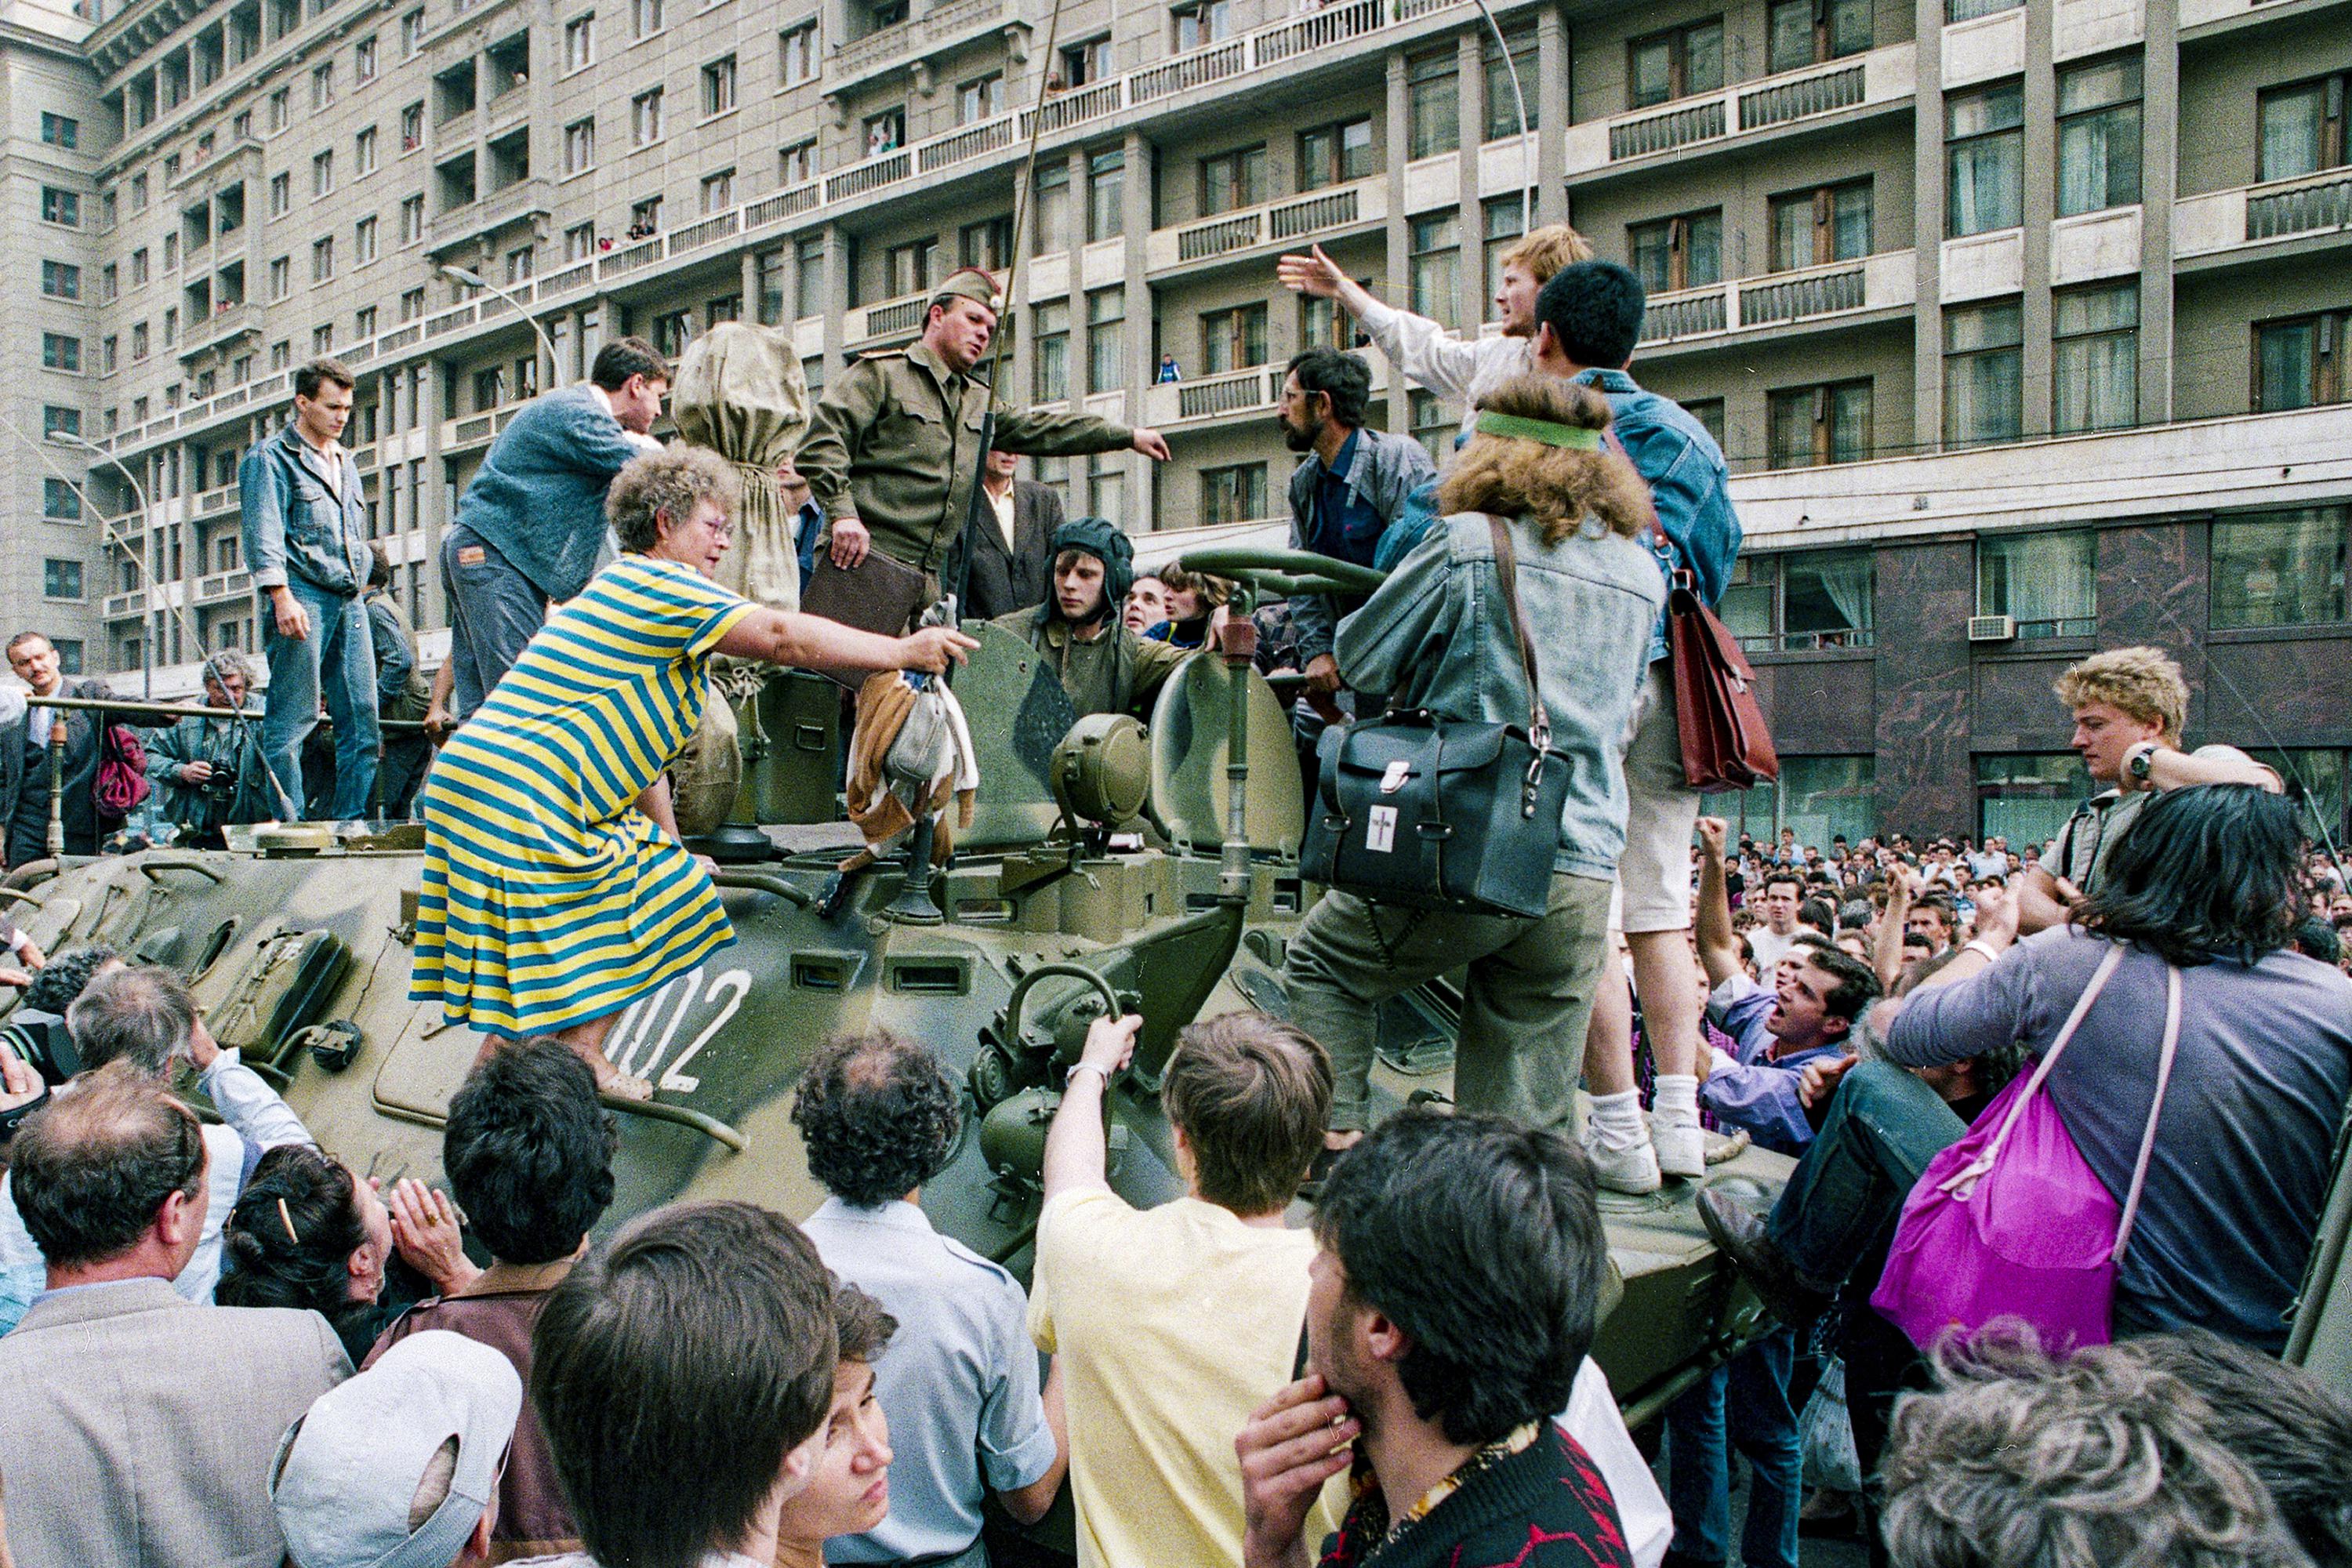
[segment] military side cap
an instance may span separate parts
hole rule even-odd
[[[1114,605],[1127,595],[1134,581],[1132,542],[1108,520],[1094,517],[1082,517],[1066,521],[1056,528],[1052,538],[1052,551],[1057,557],[1064,550],[1076,550],[1095,556],[1104,563],[1106,593]]]
[[[971,300],[996,311],[1003,310],[1003,298],[997,283],[992,275],[979,268],[962,268],[950,274],[935,291],[929,304],[937,305],[956,298]]]

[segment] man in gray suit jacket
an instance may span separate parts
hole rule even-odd
[[[280,1436],[317,1397],[351,1374],[350,1363],[324,1318],[304,1310],[194,1307],[171,1287],[195,1250],[205,1212],[206,1146],[196,1117],[152,1079],[121,1061],[87,1075],[25,1122],[12,1145],[11,1174],[20,1209],[47,1261],[47,1289],[0,1346],[0,1387],[7,1390],[7,1417],[0,1422],[0,1475],[8,1497],[7,1542],[20,1568],[276,1568],[286,1551],[267,1485]]]
[[[996,527],[975,530],[966,605],[961,612],[964,619],[989,619],[1043,604],[1050,591],[1053,559],[1051,538],[1065,520],[1060,494],[1046,485],[1015,478],[1020,458],[1013,453],[991,451],[982,483]]]

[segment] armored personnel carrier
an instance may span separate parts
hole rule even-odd
[[[839,880],[855,833],[826,822],[762,826],[756,859],[715,873],[739,941],[625,1012],[605,1047],[615,1065],[656,1085],[650,1104],[613,1103],[623,1128],[608,1226],[681,1196],[747,1198],[799,1217],[822,1201],[787,1115],[793,1086],[811,1051],[834,1032],[883,1026],[927,1041],[963,1072],[972,1110],[961,1148],[922,1200],[939,1227],[1025,1276],[1037,1211],[1043,1142],[1061,1082],[1092,1018],[1112,1010],[1146,1018],[1133,1067],[1113,1096],[1113,1185],[1140,1205],[1181,1192],[1169,1129],[1154,1091],[1179,1028],[1198,1017],[1245,1007],[1282,1014],[1284,946],[1317,892],[1297,873],[1306,814],[1286,710],[1246,658],[1203,654],[1167,683],[1147,726],[1124,718],[1076,719],[1054,675],[1018,637],[974,625],[982,646],[955,680],[982,761],[978,811],[943,871],[910,855]],[[297,829],[245,834],[228,851],[165,850],[25,867],[6,880],[14,914],[48,952],[100,941],[186,975],[217,1037],[278,1084],[321,1143],[361,1170],[436,1180],[445,1112],[481,1041],[407,996],[421,855],[420,830],[405,825],[352,840]],[[1760,1310],[1709,1247],[1693,1204],[1698,1184],[1675,1184],[1648,1198],[1603,1197],[1620,1298],[1594,1350],[1636,1426],[1761,1328]],[[835,697],[775,684],[747,707],[745,798],[833,802]],[[1192,561],[1268,595],[1339,586],[1340,564],[1280,552],[1224,552]],[[1706,1180],[1767,1194],[1785,1181],[1789,1161],[1751,1149],[1712,1169]],[[1459,997],[1442,984],[1405,997],[1400,1016],[1444,1034]],[[1443,1071],[1414,1078],[1383,1068],[1379,1086],[1391,1103],[1448,1088]]]

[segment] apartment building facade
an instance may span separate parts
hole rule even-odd
[[[2108,560],[2165,541],[2164,642],[2272,639],[2242,671],[2248,714],[2275,726],[2290,712],[2281,647],[2352,649],[2343,576],[2352,475],[2337,459],[2352,257],[2352,0],[1674,0],[1633,13],[1584,0],[1495,5],[1496,34],[1468,0],[139,0],[88,24],[78,226],[49,225],[85,258],[74,404],[105,457],[69,466],[122,542],[89,541],[83,600],[90,668],[185,667],[206,648],[258,642],[236,535],[235,463],[286,409],[292,365],[333,352],[362,373],[353,439],[399,592],[428,628],[441,622],[433,563],[457,495],[511,410],[626,331],[676,351],[717,320],[751,319],[792,331],[812,385],[917,329],[928,288],[954,265],[1021,259],[1004,323],[1011,390],[1162,429],[1175,461],[1121,455],[1040,465],[1073,504],[1142,532],[1275,516],[1291,462],[1272,419],[1284,362],[1302,346],[1354,342],[1346,321],[1274,285],[1273,258],[1312,241],[1381,294],[1469,330],[1485,315],[1498,257],[1528,221],[1570,220],[1654,295],[1637,374],[1706,417],[1731,456],[1752,548],[1727,611],[1767,667],[1791,774],[1748,812],[1811,827],[1877,817],[2001,822],[2074,786],[2020,702],[2038,667],[2147,621]],[[1459,411],[1399,385],[1374,353],[1377,422],[1444,446]],[[2318,711],[2275,742],[2342,761],[2352,727]],[[1976,505],[1980,491],[2086,475],[2061,504]],[[2245,482],[2279,453],[2285,479]]]

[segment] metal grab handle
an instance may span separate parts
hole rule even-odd
[[[636,1100],[600,1092],[599,1100],[609,1110],[684,1126],[698,1131],[740,1154],[748,1149],[748,1139],[731,1126],[702,1111],[687,1107],[649,1100]]]
[[[1076,979],[1090,984],[1104,999],[1108,1009],[1108,1016],[1115,1020],[1121,1015],[1122,1004],[1108,980],[1095,970],[1072,963],[1048,963],[1030,971],[1018,981],[1006,1004],[1004,1034],[1008,1047],[1019,1037],[1022,1008],[1029,993],[1037,982],[1051,977]]]
[[[1303,550],[1225,546],[1197,549],[1184,552],[1178,563],[1184,571],[1221,576],[1286,575],[1317,584],[1310,591],[1370,595],[1386,580],[1387,574],[1374,568]]]
[[[815,897],[795,884],[775,874],[735,869],[719,869],[710,873],[714,886],[767,892],[784,899],[797,908],[805,909],[812,907]]]
[[[225,880],[224,873],[189,854],[152,853],[138,863],[138,868],[154,884],[161,886],[160,872],[180,870],[194,872],[216,886]]]

